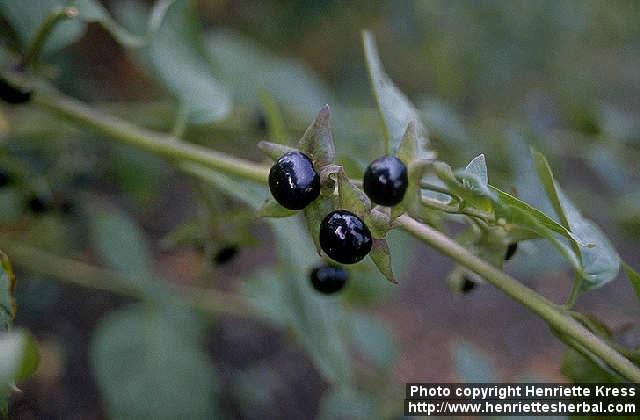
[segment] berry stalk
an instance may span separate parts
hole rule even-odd
[[[628,380],[640,383],[640,370],[621,354],[608,344],[572,318],[559,307],[507,274],[485,262],[444,234],[423,224],[404,214],[396,220],[398,226],[456,262],[480,275],[496,287],[546,321],[553,330],[568,338],[566,342],[580,350],[587,349]],[[33,96],[35,104],[76,124],[93,130],[111,139],[136,146],[174,160],[183,159],[201,164],[229,175],[267,185],[269,168],[249,161],[187,143],[166,135],[141,128],[117,118],[103,114],[80,102],[56,93],[39,93]]]

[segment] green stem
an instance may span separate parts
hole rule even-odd
[[[562,311],[554,304],[505,273],[481,259],[442,233],[407,216],[400,216],[397,220],[398,225],[411,234],[429,245],[438,251],[481,276],[487,281],[539,316],[547,322],[551,328],[587,349],[628,380],[635,382],[640,382],[640,369],[600,338]]]
[[[41,92],[34,95],[33,102],[52,113],[60,116],[69,121],[95,131],[106,137],[161,155],[173,160],[182,159],[198,163],[209,168],[216,170],[248,180],[260,183],[266,182],[269,168],[243,159],[236,158],[225,153],[213,151],[205,147],[184,142],[173,137],[141,128],[120,119],[99,112],[78,101],[57,93],[47,93]]]
[[[22,60],[22,64],[25,68],[35,65],[47,40],[58,23],[67,18],[74,18],[78,13],[77,9],[73,7],[68,7],[52,11],[42,23],[38,29]]]
[[[510,276],[477,257],[443,233],[420,223],[407,215],[397,218],[397,224],[406,231],[463,266],[475,272],[547,322],[552,329],[570,338],[570,341],[586,348],[630,381],[640,382],[640,369],[609,345],[565,313],[557,306]],[[140,128],[116,118],[102,114],[79,102],[58,94],[38,94],[33,98],[36,104],[79,125],[92,129],[107,137],[160,154],[172,159],[182,158],[240,178],[265,184],[267,180],[268,168],[245,160],[236,158],[198,146],[182,142],[174,138]]]
[[[115,294],[142,299],[144,294],[139,288],[131,287],[136,282],[115,272],[90,265],[83,262],[58,256],[41,250],[31,246],[2,239],[2,245],[14,264],[22,267],[29,272],[51,276],[62,282],[81,287],[107,291]],[[253,313],[251,308],[241,297],[217,290],[183,286],[170,286],[176,294],[174,303],[188,306],[208,314],[228,314],[245,317]]]

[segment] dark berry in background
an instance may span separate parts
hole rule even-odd
[[[217,251],[213,258],[216,265],[223,265],[231,261],[237,254],[239,250],[237,246],[233,245],[229,245],[221,248]]]
[[[0,171],[0,188],[4,187],[10,184],[12,181],[11,175],[1,170]]]
[[[13,104],[19,104],[27,102],[31,99],[31,92],[21,90],[14,86],[10,84],[6,79],[0,78],[0,99],[8,103]]]
[[[505,255],[505,260],[510,260],[514,255],[517,250],[517,242],[515,242],[508,245]]]
[[[394,156],[383,156],[373,161],[367,168],[364,175],[363,186],[365,192],[374,203],[386,206],[393,206],[401,202],[408,187],[408,174],[407,169],[403,162]]]
[[[332,294],[341,290],[345,285],[348,279],[348,273],[343,267],[325,266],[321,266],[313,269],[310,276],[312,287],[319,292],[325,294]]]
[[[328,214],[322,222],[320,229],[320,245],[322,249],[331,259],[344,264],[353,264],[363,259],[371,250],[372,244],[372,240],[370,231],[363,221],[357,215],[345,210],[337,210]]]
[[[294,210],[299,210],[304,208],[318,197],[320,190],[320,179],[318,174],[315,170],[312,162],[310,158],[301,152],[293,151],[285,154],[271,167],[269,178],[269,185],[271,193],[277,202],[287,209]]]
[[[462,277],[462,284],[460,290],[463,294],[469,293],[471,291],[476,288],[476,282],[471,279],[467,276],[466,275]]]
[[[52,204],[49,200],[42,197],[36,196],[32,196],[27,203],[27,207],[31,212],[36,213],[46,213],[52,209]]]

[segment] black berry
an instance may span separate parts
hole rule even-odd
[[[31,99],[31,92],[22,90],[12,85],[6,80],[4,78],[0,78],[0,98],[6,102],[12,104],[19,104],[27,102]]]
[[[462,283],[460,287],[460,291],[464,294],[468,293],[473,290],[476,286],[476,282],[472,280],[469,276],[464,275],[462,278]]]
[[[238,252],[238,248],[233,245],[227,245],[218,250],[218,251],[214,256],[214,262],[218,265],[222,265],[232,260],[236,256]]]
[[[337,292],[344,287],[348,279],[348,273],[343,267],[325,266],[320,266],[312,270],[310,277],[311,283],[314,289],[324,294],[332,294]]]
[[[271,193],[278,203],[284,207],[291,210],[299,210],[304,208],[318,197],[320,190],[320,179],[318,174],[315,170],[312,162],[310,158],[301,152],[294,151],[286,153],[271,167],[269,178],[269,185]]]
[[[352,264],[361,260],[370,252],[372,245],[372,240],[370,231],[363,221],[357,215],[345,210],[337,210],[328,214],[321,223],[320,230],[320,245],[322,249],[328,256],[334,260],[344,264]]]
[[[517,242],[512,242],[514,243],[509,244],[505,253],[505,258],[504,256],[505,261],[508,260],[510,260],[514,255],[517,250]]]
[[[7,186],[12,183],[12,179],[11,175],[5,172],[0,170],[0,188]]]
[[[52,209],[52,203],[48,200],[41,197],[34,196],[27,202],[27,206],[30,211],[34,213],[43,213],[47,212]]]
[[[374,203],[386,206],[393,206],[401,202],[407,189],[408,183],[408,174],[407,169],[403,162],[394,156],[383,156],[373,161],[367,168],[365,172],[363,186],[365,192]]]

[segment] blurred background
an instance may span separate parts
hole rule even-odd
[[[282,109],[288,138],[297,140],[323,103],[330,103],[338,159],[355,178],[380,151],[381,131],[362,51],[361,29],[372,29],[388,74],[417,106],[440,158],[459,168],[479,153],[486,153],[491,183],[542,209],[549,209],[529,159],[529,143],[546,153],[558,179],[576,203],[610,237],[623,259],[638,268],[640,221],[640,3],[636,1],[373,1],[197,1],[204,45],[220,82],[233,98],[231,112],[214,123],[186,125],[184,139],[253,160],[263,160],[255,144],[270,137],[259,93],[265,89]],[[260,320],[225,314],[206,324],[203,340],[217,388],[218,414],[230,418],[299,417],[351,418],[353,407],[374,417],[400,418],[405,382],[538,380],[552,382],[602,378],[596,368],[569,354],[543,322],[487,284],[480,284],[468,293],[454,293],[447,284],[451,261],[396,231],[389,239],[399,285],[390,285],[367,264],[353,270],[351,282],[341,296],[330,298],[358,311],[352,353],[363,384],[357,397],[334,391],[305,351],[293,343],[290,331]],[[261,295],[259,278],[278,263],[272,247],[272,232],[241,203],[195,181],[154,155],[103,140],[30,108],[0,105],[0,168],[7,177],[0,191],[0,229],[39,249],[99,264],[92,236],[92,215],[122,217],[113,229],[136,225],[148,241],[155,270],[170,283]],[[14,418],[107,418],[90,351],[95,330],[106,315],[136,301],[107,292],[68,285],[27,259],[17,262],[17,325],[31,329],[40,344],[41,364],[34,377],[13,397],[10,409]],[[46,58],[48,73],[61,91],[143,126],[170,132],[179,109],[142,57],[127,52],[100,26],[92,23],[77,41]],[[617,339],[634,347],[640,346],[640,308],[630,285],[622,277],[579,298],[577,308],[598,318]],[[562,303],[569,292],[573,274],[548,245],[523,242],[505,269],[554,302]],[[117,21],[134,29],[152,2],[105,2]],[[15,47],[17,37],[6,20],[0,24],[4,46]]]

